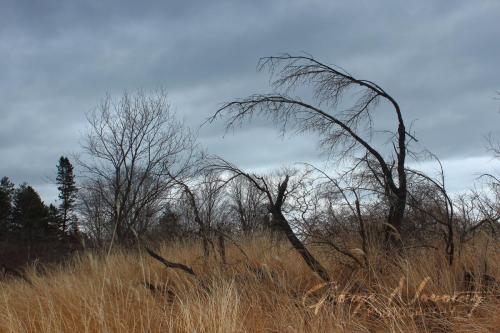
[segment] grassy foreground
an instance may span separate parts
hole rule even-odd
[[[204,263],[199,246],[184,244],[162,247],[159,251],[167,259],[191,265],[198,277],[192,277],[180,270],[167,269],[146,254],[115,251],[109,256],[86,253],[74,258],[68,265],[41,270],[34,267],[28,269],[27,276],[31,284],[21,280],[9,279],[0,282],[0,332],[450,332],[500,332],[500,301],[498,285],[500,278],[500,255],[497,247],[483,240],[468,244],[453,267],[448,266],[442,252],[429,249],[415,249],[404,258],[390,262],[381,255],[370,258],[371,268],[367,270],[342,264],[342,258],[313,249],[329,271],[335,283],[325,285],[307,269],[299,257],[286,243],[277,245],[262,237],[244,242],[243,246],[250,259],[245,259],[236,248],[228,247],[228,264],[222,267],[214,257],[209,263]]]

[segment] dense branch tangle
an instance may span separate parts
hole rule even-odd
[[[175,184],[171,175],[179,176],[186,169],[193,146],[193,138],[180,122],[176,120],[168,105],[164,91],[148,94],[141,92],[130,95],[126,93],[118,101],[114,101],[108,96],[97,109],[88,115],[89,131],[83,147],[87,156],[79,162],[92,189],[97,192],[99,199],[104,203],[111,218],[112,233],[121,241],[130,237],[132,230],[140,234],[147,230],[148,224],[162,207],[162,200]]]
[[[378,85],[368,80],[357,79],[342,69],[324,64],[308,56],[299,56],[283,55],[283,56],[263,58],[259,64],[259,69],[269,69],[273,87],[277,89],[278,93],[254,95],[227,103],[218,110],[209,121],[212,121],[221,116],[227,116],[227,129],[243,124],[244,120],[257,116],[267,117],[280,126],[282,131],[293,130],[297,132],[314,132],[320,134],[322,147],[332,151],[340,148],[340,158],[346,157],[355,150],[361,149],[375,161],[383,176],[382,182],[383,190],[389,201],[388,223],[400,233],[403,222],[407,193],[407,180],[405,168],[407,149],[406,130],[401,110],[396,100]],[[396,156],[395,160],[384,158],[381,153],[369,140],[362,137],[361,133],[364,128],[372,134],[371,122],[371,112],[381,99],[387,101],[394,110],[398,124],[393,145]],[[312,86],[313,96],[317,103],[313,105],[297,97],[290,97],[289,94],[299,85]],[[339,105],[347,91],[355,91],[360,97],[346,110],[339,111]]]
[[[286,202],[291,192],[293,192],[298,188],[290,180],[290,170],[278,176],[279,180],[272,181],[261,176],[245,172],[229,162],[219,157],[213,156],[206,159],[206,165],[204,169],[209,172],[214,172],[225,173],[229,175],[228,182],[238,179],[245,179],[249,182],[254,185],[256,189],[262,193],[266,200],[268,212],[271,218],[271,227],[277,231],[282,232],[292,246],[302,258],[309,268],[325,281],[331,281],[328,272],[306,247],[301,240],[297,237],[283,211]]]

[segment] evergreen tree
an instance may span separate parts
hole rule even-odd
[[[51,204],[47,207],[48,211],[48,223],[49,233],[54,236],[57,236],[57,239],[60,240],[65,238],[65,234],[62,234],[61,227],[61,216],[57,207],[52,204]]]
[[[63,234],[67,234],[70,221],[75,221],[75,217],[72,213],[75,205],[77,189],[75,183],[73,169],[72,165],[67,157],[61,156],[57,168],[58,171],[56,181],[58,185],[59,194],[59,198],[61,201],[59,208],[60,225],[60,229]],[[76,225],[73,225],[73,229],[75,229]]]
[[[51,236],[48,222],[49,220],[49,211],[41,199],[38,193],[30,186],[23,184],[15,191],[14,200],[14,204],[12,218],[13,233],[21,239],[31,245],[36,241],[41,241],[46,240]]]
[[[14,192],[14,184],[10,181],[8,177],[3,177],[0,181],[0,239],[4,238],[8,233],[9,229],[9,225],[12,209],[12,199]]]

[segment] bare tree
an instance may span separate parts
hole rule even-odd
[[[457,201],[457,209],[460,214],[460,245],[470,240],[476,232],[488,226],[493,235],[499,230],[500,224],[500,177],[497,169],[495,172],[483,174],[478,179],[481,184],[482,189],[475,188],[465,195],[460,196]],[[488,142],[487,149],[498,161],[500,158],[500,143],[490,134],[487,138]]]
[[[262,230],[263,226],[263,219],[267,218],[267,212],[265,208],[264,198],[264,194],[260,191],[250,182],[245,178],[239,178],[231,182],[229,190],[229,198],[232,215],[236,216],[237,222],[244,234],[249,234],[255,231]]]
[[[162,201],[175,184],[171,176],[180,176],[187,167],[194,145],[194,139],[190,132],[175,117],[168,105],[165,92],[161,90],[147,94],[141,91],[133,94],[124,93],[120,100],[114,100],[108,95],[98,107],[88,115],[89,130],[83,145],[84,155],[78,160],[84,176],[110,213],[110,222],[114,234],[120,242],[131,238],[133,233],[142,234],[149,226],[152,219],[162,208]]]
[[[466,194],[460,195],[456,201],[456,209],[459,215],[458,220],[460,246],[461,245],[471,240],[476,233],[481,230],[487,228],[494,234],[499,230],[500,224],[500,188],[496,182],[490,178],[485,178],[490,180],[489,185],[489,189],[485,190],[481,190],[475,189]]]
[[[315,234],[315,242],[321,244],[331,247],[343,255],[348,257],[361,266],[369,267],[369,257],[368,238],[365,218],[364,218],[361,207],[361,202],[364,190],[358,183],[355,178],[349,177],[340,177],[336,180],[318,168],[312,167],[320,175],[312,177],[319,181],[317,197],[312,196],[313,205],[321,203],[325,212],[322,223],[321,231]],[[353,240],[344,238],[349,235],[354,235],[357,233],[361,241],[360,247],[361,251],[362,261],[353,253],[353,249],[348,247],[347,243]],[[337,230],[331,230],[332,223],[338,226]],[[307,226],[308,220],[303,217],[303,221]],[[343,215],[342,218],[338,215]]]
[[[111,219],[112,213],[101,198],[100,193],[96,189],[95,185],[89,182],[82,185],[78,194],[78,201],[77,209],[83,223],[84,223],[84,227],[91,238],[97,246],[101,246],[103,241],[111,235],[113,229],[110,223]]]
[[[210,248],[215,249],[213,238],[217,238],[217,243],[220,257],[222,262],[225,263],[225,255],[224,226],[228,217],[228,212],[229,205],[227,201],[227,197],[224,191],[226,182],[218,172],[210,172],[200,173],[198,169],[195,174],[193,174],[187,179],[183,180],[175,178],[176,183],[180,186],[181,192],[181,201],[185,203],[183,211],[186,218],[195,222],[198,229],[198,236],[202,239],[203,251],[205,260],[208,260],[210,253]]]
[[[407,175],[405,166],[408,143],[414,138],[407,134],[402,112],[399,105],[393,97],[373,81],[356,78],[341,68],[326,65],[309,56],[299,56],[283,55],[283,56],[263,58],[259,64],[259,69],[269,68],[277,93],[255,95],[230,102],[221,107],[210,119],[211,122],[220,116],[227,116],[227,128],[231,128],[256,115],[271,118],[283,131],[292,130],[299,132],[314,132],[321,135],[321,146],[332,152],[339,152],[341,158],[352,156],[357,152],[372,164],[368,168],[380,174],[378,179],[389,204],[388,223],[397,233],[401,233],[405,212],[407,196]],[[392,107],[397,124],[397,128],[392,138],[393,154],[384,157],[382,148],[375,146],[371,139],[372,130],[372,115],[374,108],[380,101],[385,101]],[[298,97],[290,97],[289,93],[301,85],[313,87],[313,96],[317,103],[312,104]],[[341,104],[347,92],[352,92],[357,96],[349,108],[341,110]],[[362,133],[368,131],[368,137]],[[347,97],[346,102],[351,101]]]
[[[413,208],[421,212],[424,216],[428,216],[444,229],[441,230],[445,244],[445,251],[449,265],[453,264],[455,252],[455,223],[454,204],[446,189],[445,176],[441,161],[434,155],[429,153],[430,157],[434,159],[439,164],[439,178],[435,179],[417,170],[407,170],[412,178],[412,183],[415,188],[408,191],[409,201],[409,205]]]
[[[265,196],[267,204],[267,208],[271,218],[271,228],[272,228],[282,233],[302,258],[309,268],[325,281],[331,281],[328,272],[306,247],[296,234],[293,229],[284,212],[286,201],[290,194],[297,190],[299,182],[291,182],[290,178],[292,171],[286,171],[279,177],[274,177],[274,180],[253,174],[247,173],[241,170],[234,165],[218,157],[213,157],[207,160],[205,170],[215,172],[221,172],[229,174],[228,182],[238,178],[243,178],[249,181]]]

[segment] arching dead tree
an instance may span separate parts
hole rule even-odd
[[[213,116],[210,121],[223,116],[227,118],[227,128],[231,128],[256,115],[270,118],[284,131],[293,130],[297,132],[314,132],[321,136],[320,146],[333,153],[338,153],[340,158],[351,157],[356,158],[356,153],[370,157],[363,159],[377,164],[371,168],[381,173],[380,184],[389,203],[388,224],[399,233],[402,229],[407,199],[407,178],[405,166],[408,142],[414,137],[407,134],[402,112],[399,105],[393,97],[381,87],[372,81],[356,78],[341,68],[324,64],[309,56],[294,56],[286,54],[282,56],[262,58],[259,64],[259,70],[266,69],[270,71],[276,93],[252,95],[246,98],[236,100],[223,105]],[[393,153],[384,155],[382,147],[377,147],[371,139],[372,130],[372,116],[374,109],[381,101],[385,101],[392,109],[397,126],[392,139]],[[306,102],[305,98],[291,97],[290,94],[295,88],[310,85],[315,103]],[[344,103],[351,103],[345,110]],[[399,237],[390,237],[393,241]],[[349,92],[353,95],[346,96]]]

